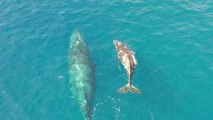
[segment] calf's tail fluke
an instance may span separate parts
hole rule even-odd
[[[117,92],[122,94],[130,92],[137,94],[141,94],[141,91],[138,89],[133,85],[129,83],[119,89],[118,90]]]

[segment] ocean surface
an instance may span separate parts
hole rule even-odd
[[[213,120],[213,0],[207,0],[104,0],[106,1],[96,0],[83,1],[77,0],[36,0],[32,1],[12,0],[0,0],[0,120],[83,120],[81,111],[70,91],[69,76],[68,56],[70,36],[73,30],[77,29],[81,31],[89,48],[91,56],[95,65],[95,75],[96,87],[93,111],[93,120]],[[118,94],[116,90],[127,83],[127,77],[122,65],[118,61],[112,39],[117,39],[127,44],[135,52],[138,63],[133,76],[133,84],[142,91],[142,95],[128,94]]]

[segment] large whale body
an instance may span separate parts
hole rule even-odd
[[[92,61],[90,57],[88,49],[86,44],[82,35],[79,31],[75,30],[72,34],[70,39],[69,62],[69,70],[70,78],[71,90],[73,94],[73,96],[79,105],[82,112],[85,120],[91,120],[92,105],[94,90],[94,69]]]

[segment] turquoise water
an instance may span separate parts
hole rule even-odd
[[[213,120],[213,80],[213,1],[209,0],[168,0],[160,1],[154,0],[146,1],[135,0],[132,2],[127,0],[121,1],[96,1],[92,0],[82,2],[77,0],[39,1],[0,0],[0,97],[0,120],[82,120],[82,114],[72,95],[70,90],[68,70],[68,60],[69,40],[71,33],[75,29],[79,29],[84,35],[92,57],[95,64],[96,87],[93,116],[94,120]],[[138,61],[133,78],[134,85],[144,92],[141,96],[132,94],[120,95],[116,91],[128,81],[124,70],[122,66],[117,64],[117,59],[112,40],[117,39],[129,45],[136,53],[136,57]]]

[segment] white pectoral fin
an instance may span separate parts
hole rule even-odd
[[[120,63],[119,59],[117,59],[117,65],[119,69],[120,70],[121,70]]]
[[[132,54],[133,61],[136,66],[138,64],[136,59],[134,55]]]

